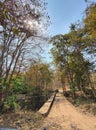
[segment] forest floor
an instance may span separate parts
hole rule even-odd
[[[0,115],[0,128],[10,128],[10,130],[13,128],[13,129],[15,128],[17,130],[37,130],[42,125],[44,118],[45,117],[43,117],[38,113],[36,113],[30,110],[31,111],[27,110],[26,111],[24,110],[19,110],[21,111],[13,112],[8,112],[1,114]]]
[[[56,97],[55,101],[49,114],[45,120],[44,119],[43,125],[41,129],[46,128],[46,130],[96,130],[96,116],[93,115],[88,113],[84,113],[79,109],[71,104],[62,94],[62,93],[59,92]]]
[[[55,100],[48,116],[46,117],[44,117],[37,112],[37,113],[34,112],[30,110],[20,110],[16,112],[6,112],[2,114],[0,114],[0,127],[7,128],[17,128],[19,130],[44,130],[45,127],[46,129],[47,130],[96,130],[96,115],[94,115],[85,111],[86,110],[81,107],[76,107],[66,99],[63,95],[61,91],[59,91],[56,96]],[[96,112],[96,109],[95,110]]]

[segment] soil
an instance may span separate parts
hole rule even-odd
[[[80,111],[69,102],[62,94],[62,93],[59,92],[56,97],[56,99],[49,114],[46,118],[43,123],[43,125],[41,129],[47,128],[45,129],[47,130],[96,130],[96,116],[94,116],[90,114],[84,114],[84,113]]]
[[[0,128],[15,128],[19,130],[37,130],[42,124],[44,118],[38,113],[32,112],[34,111],[29,111],[29,110],[27,111],[23,110],[21,111],[21,110],[19,111],[14,113],[12,112],[8,112],[1,114],[0,115]]]
[[[41,116],[38,112],[36,113],[30,110],[20,110],[14,113],[10,112],[5,112],[7,113],[0,114],[0,127],[7,128],[17,128],[19,130],[44,130],[45,127],[45,130],[96,130],[96,116],[88,113],[83,112],[85,111],[80,111],[83,110],[74,106],[62,95],[62,91],[59,91],[59,93],[57,93],[56,98],[50,111],[49,115],[46,117]]]

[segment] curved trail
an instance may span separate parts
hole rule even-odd
[[[41,130],[45,128],[47,129],[45,130],[96,130],[96,117],[94,116],[89,115],[85,115],[77,110],[71,103],[66,100],[66,99],[62,94],[60,91],[57,95],[53,105],[49,114],[45,119],[42,127]]]

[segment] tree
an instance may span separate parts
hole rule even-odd
[[[88,1],[84,1],[86,2],[90,3],[89,4],[86,9],[85,13],[85,17],[84,17],[82,22],[71,24],[69,33],[64,35],[57,35],[51,38],[51,42],[53,45],[53,49],[52,47],[51,52],[53,56],[54,62],[61,72],[65,74],[68,78],[71,85],[71,87],[73,90],[73,94],[75,97],[75,90],[76,86],[79,90],[82,90],[85,94],[86,85],[87,87],[90,83],[90,86],[92,89],[94,97],[96,96],[96,92],[93,84],[92,83],[91,75],[91,71],[96,69],[96,57],[96,30],[96,3],[91,3]],[[93,56],[94,60],[93,60],[91,56]],[[89,60],[88,58],[89,56]]]
[[[96,57],[96,3],[94,3],[96,2],[92,3],[87,7],[85,12],[85,16],[83,20],[84,24],[85,38],[85,44],[87,47],[86,46],[86,50],[88,54],[88,56],[89,54],[93,63],[94,61],[94,71],[96,69],[95,65],[96,67],[96,59],[95,61]]]
[[[92,3],[86,8],[85,17],[83,21],[84,21],[84,26],[87,36],[91,39],[95,39],[96,37],[96,3]]]
[[[69,35],[70,36],[69,34],[64,34],[66,35],[57,35],[52,38],[51,41],[53,44],[53,49],[52,47],[51,52],[53,56],[54,61],[56,65],[59,69],[61,72],[61,81],[63,89],[64,90],[65,90],[64,85],[65,83],[64,78],[65,76],[63,75],[66,75],[68,79],[69,83],[72,82],[73,82],[72,73],[69,67],[69,60],[70,48],[71,50],[70,45]]]
[[[26,73],[25,76],[26,74],[26,85],[28,86],[29,90],[29,91],[33,89],[31,88],[38,87],[38,86],[41,87],[42,90],[45,90],[50,89],[50,86],[52,82],[53,78],[53,74],[51,70],[49,65],[47,64],[41,63],[35,62],[37,63],[32,64],[29,69]]]
[[[73,96],[74,98],[75,96],[75,90],[77,86],[79,90],[83,90],[83,91],[85,90],[80,87],[83,86],[84,86],[85,89],[86,85],[88,86],[88,83],[90,83],[90,85],[93,91],[94,96],[95,94],[94,87],[92,85],[90,78],[90,66],[92,66],[89,61],[85,59],[84,54],[86,47],[84,42],[85,38],[84,35],[84,31],[78,24],[74,25],[72,23],[71,27],[71,31],[68,34],[56,36],[53,37],[51,41],[53,43],[53,47],[51,52],[52,52],[54,60],[57,66],[63,73],[65,73],[69,80],[70,85],[72,90]],[[85,66],[86,64],[86,68]]]
[[[19,73],[22,68],[22,62],[24,66],[24,61],[30,57],[28,54],[30,50],[33,50],[33,52],[35,52],[34,49],[41,45],[35,40],[38,38],[42,38],[41,33],[42,30],[44,26],[47,27],[48,19],[47,20],[48,16],[47,13],[44,11],[46,10],[44,2],[39,0],[0,0],[0,42],[1,40],[0,47],[0,87],[5,90],[3,92],[2,90],[2,95],[0,99],[0,103],[1,102],[3,98],[4,100],[7,98],[9,89],[10,89],[10,83],[14,74],[15,70],[16,71]],[[27,64],[28,66],[28,62],[27,60]],[[45,19],[46,17],[46,21]],[[32,55],[32,51],[31,52]]]

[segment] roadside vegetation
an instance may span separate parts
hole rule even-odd
[[[3,127],[6,123],[6,127],[16,127],[20,128],[21,126],[27,129],[36,128],[38,127],[37,124],[41,125],[42,123],[43,117],[37,112],[40,108],[48,99],[53,91],[54,87],[57,88],[62,87],[64,96],[76,106],[87,104],[85,107],[86,110],[91,111],[96,115],[96,3],[92,3],[86,8],[85,12],[85,16],[80,23],[74,23],[70,25],[70,32],[67,34],[63,34],[54,36],[49,40],[52,45],[51,53],[53,57],[54,64],[53,71],[49,64],[42,62],[44,61],[37,60],[44,45],[48,39],[42,32],[47,29],[50,23],[50,19],[46,11],[46,3],[42,0],[14,0],[13,2],[10,0],[0,0],[0,118],[0,125]],[[26,122],[28,127],[26,128],[22,122]],[[16,115],[16,119],[14,119],[14,125],[11,121]],[[17,121],[19,117],[20,121]]]
[[[70,101],[74,104],[78,106],[78,105],[88,103],[89,101],[89,106],[90,108],[93,102],[93,104],[95,113],[96,115],[96,103],[95,105],[96,99],[96,28],[95,30],[96,24],[95,26],[96,18],[96,3],[92,3],[86,8],[85,13],[85,15],[81,22],[74,23],[70,25],[70,32],[67,34],[62,34],[54,36],[51,38],[51,42],[53,46],[52,50],[51,48],[51,53],[52,53],[55,65],[58,71],[57,73],[59,74],[58,78],[61,83],[61,85],[63,89],[64,95],[67,96]],[[67,89],[66,91],[66,86],[68,86]]]
[[[7,1],[0,0],[0,5],[0,42],[0,93],[0,112],[4,111],[5,106],[11,108],[9,109],[15,110],[21,105],[18,102],[17,95],[21,94],[25,94],[29,95],[30,92],[33,95],[37,95],[40,99],[42,94],[46,95],[46,100],[47,98],[47,94],[49,90],[49,88],[47,89],[48,86],[51,81],[51,71],[49,67],[49,65],[42,63],[37,63],[35,64],[37,57],[41,50],[42,42],[47,39],[40,31],[48,26],[49,22],[49,16],[47,15],[46,8],[46,4],[43,0],[42,2],[38,0],[37,1],[33,0],[33,1],[30,0],[26,1],[16,0],[12,2],[11,0]],[[33,109],[38,109],[41,105],[37,103],[37,106],[34,106]],[[43,100],[41,104],[45,102],[45,96],[44,98],[44,102]],[[35,102],[36,99],[31,99]],[[42,29],[41,27],[42,24]]]
[[[36,112],[44,103],[50,96],[52,89],[51,85],[52,83],[52,72],[49,65],[38,60],[41,54],[41,51],[43,51],[43,47],[47,44],[47,38],[45,30],[47,31],[47,27],[48,27],[50,23],[50,19],[47,13],[46,8],[46,3],[42,0],[13,0],[15,1],[10,0],[6,1],[7,0],[0,0],[0,127],[21,127],[20,124],[23,125],[22,122],[23,121],[27,123],[28,128],[25,127],[24,129],[29,129],[33,128],[36,123],[37,122],[42,120],[42,116],[41,116],[37,113]]]

